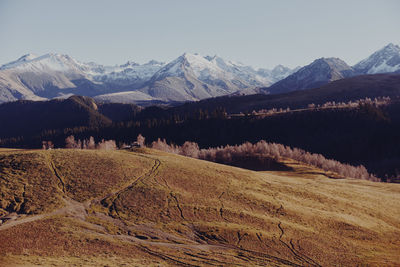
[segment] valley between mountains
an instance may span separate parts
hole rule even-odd
[[[33,265],[56,266],[100,266],[153,266],[166,265],[189,266],[281,266],[382,265],[393,266],[399,263],[400,231],[400,185],[349,179],[334,179],[327,172],[287,159],[279,159],[288,169],[281,171],[252,171],[185,157],[146,148],[129,151],[74,150],[70,149],[43,150],[0,149],[0,191],[1,197],[0,266],[28,266]]]

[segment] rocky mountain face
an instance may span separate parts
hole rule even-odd
[[[30,54],[25,55],[15,61],[0,66],[0,102],[14,101],[19,99],[40,100],[55,98],[63,98],[76,94],[95,97],[99,100],[113,102],[162,101],[189,101],[224,95],[251,88],[267,86],[273,83],[278,78],[289,74],[290,69],[286,68],[279,71],[260,72],[249,66],[225,60],[216,56],[212,57],[186,53],[167,64],[153,60],[141,65],[129,60],[126,64],[111,66],[105,66],[94,63],[82,63],[67,55],[55,54],[48,54],[41,56]]]
[[[195,101],[208,98],[227,95],[246,95],[259,93],[276,94],[319,87],[333,81],[357,75],[384,73],[400,73],[400,46],[389,44],[352,67],[339,58],[321,58],[304,67],[292,69],[279,65],[272,69],[256,69],[237,62],[229,61],[217,56],[203,56],[196,54],[185,53],[169,63],[165,63],[152,60],[142,65],[131,61],[121,65],[105,66],[94,63],[82,63],[67,55],[55,54],[47,54],[40,57],[30,53],[14,61],[0,66],[0,103],[22,99],[33,100],[43,100],[57,98],[64,98],[74,95],[90,96],[102,102],[143,103]]]
[[[267,88],[261,88],[260,92],[271,94],[277,94],[300,90],[315,88],[337,80],[358,75],[388,73],[400,73],[400,47],[390,43],[383,48],[377,51],[370,56],[351,67],[339,58],[321,58],[302,68],[301,68]]]
[[[390,44],[372,54],[372,55],[356,64],[353,68],[359,73],[364,74],[368,74],[387,73],[396,72],[400,71],[400,47],[391,43]]]
[[[274,94],[283,93],[300,90],[315,88],[330,82],[348,77],[355,75],[355,71],[349,66],[345,62],[338,58],[320,58],[308,65],[299,69],[299,70],[291,75],[269,87],[263,90],[267,93]]]

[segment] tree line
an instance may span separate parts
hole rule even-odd
[[[193,142],[187,141],[181,146],[167,143],[165,139],[159,139],[151,143],[151,147],[155,149],[190,157],[229,165],[245,158],[250,158],[254,160],[266,157],[278,161],[283,158],[288,158],[319,168],[326,171],[331,171],[346,177],[375,181],[382,181],[372,174],[368,173],[367,169],[363,165],[355,166],[345,164],[335,160],[325,158],[322,154],[311,153],[298,148],[293,148],[280,144],[267,142],[262,140],[254,144],[247,142],[240,145],[229,145],[212,148],[200,149],[197,143]],[[139,135],[140,139],[144,138]]]

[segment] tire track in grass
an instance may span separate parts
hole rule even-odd
[[[121,217],[118,212],[118,210],[115,203],[117,199],[119,199],[121,194],[135,187],[139,182],[143,182],[148,178],[155,174],[161,165],[161,161],[157,159],[155,159],[152,167],[149,171],[135,179],[132,183],[124,187],[109,194],[101,199],[100,202],[102,205],[108,208],[110,213],[114,210],[118,217],[121,218]]]
[[[278,223],[278,228],[280,229],[281,233],[279,239],[279,240],[283,245],[289,249],[294,256],[296,258],[301,261],[310,266],[322,266],[319,264],[309,257],[301,253],[295,249],[291,238],[290,242],[291,246],[282,240],[283,235],[285,234],[284,230],[281,225],[281,222]]]

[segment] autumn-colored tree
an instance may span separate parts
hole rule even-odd
[[[262,140],[255,144],[248,142],[238,145],[204,149],[199,149],[198,144],[193,142],[186,142],[181,146],[171,145],[167,143],[165,139],[159,139],[152,143],[152,148],[168,152],[215,162],[229,164],[244,158],[251,158],[258,159],[266,157],[276,160],[283,158],[289,158],[317,167],[326,171],[332,171],[337,173],[346,177],[376,181],[380,181],[380,179],[369,173],[364,166],[352,166],[348,164],[341,163],[335,160],[330,159],[326,159],[323,155],[310,153],[298,148],[293,148],[275,143],[269,143],[264,140]]]
[[[79,146],[78,148],[78,144],[75,140],[75,137],[72,135],[70,136],[68,136],[65,140],[66,146],[64,147],[73,149],[80,148]]]
[[[42,141],[42,149],[46,150],[53,149],[54,147],[54,143],[53,145],[52,141]]]
[[[113,140],[104,140],[104,139],[99,143],[97,144],[96,148],[100,150],[116,150],[117,147],[115,141]]]
[[[137,137],[137,142],[140,147],[144,147],[145,145],[145,137],[143,137],[140,133]]]

